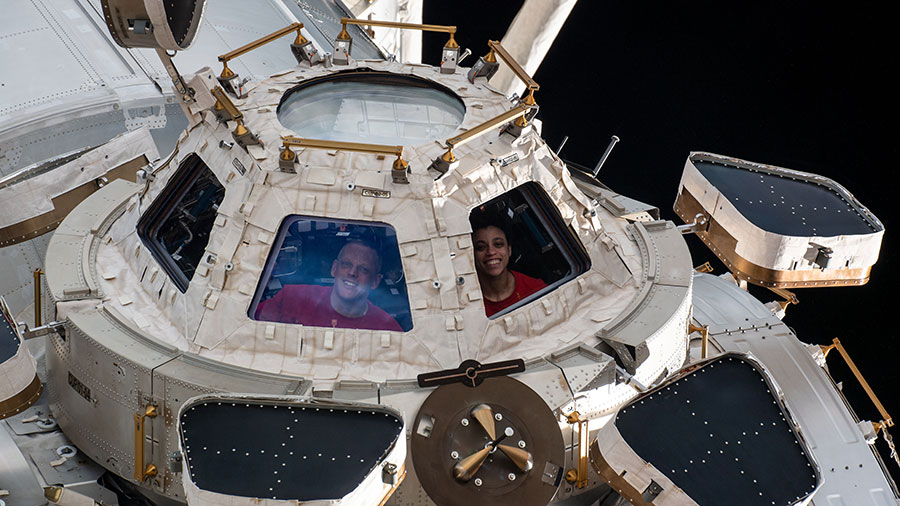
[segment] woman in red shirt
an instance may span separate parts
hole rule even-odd
[[[475,265],[484,300],[486,315],[490,316],[547,286],[543,281],[509,269],[508,266],[511,254],[511,249],[504,231],[495,225],[487,225],[474,229],[473,234],[473,240],[475,252]]]

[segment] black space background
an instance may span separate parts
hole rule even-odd
[[[897,70],[895,26],[885,4],[758,1],[744,4],[706,1],[643,2],[580,0],[534,78],[542,87],[536,94],[545,139],[554,150],[566,134],[570,137],[561,155],[565,159],[593,167],[614,133],[622,139],[599,175],[601,180],[618,192],[659,207],[664,217],[680,223],[672,209],[684,162],[690,151],[707,151],[829,176],[845,186],[885,224],[880,258],[866,286],[796,290],[801,304],[789,307],[785,321],[805,343],[828,344],[838,336],[892,416],[899,416],[896,317],[900,261],[894,260],[898,245],[894,232],[899,185],[895,178],[898,141],[889,131],[898,114],[897,83],[889,74]],[[442,0],[425,2],[424,23],[457,25],[459,45],[474,52],[463,64],[469,66],[487,51],[487,39],[501,39],[522,1]],[[835,351],[828,360],[831,371],[862,420],[882,419]],[[696,266],[710,259],[719,274],[727,271],[696,237],[687,238]],[[425,34],[424,61],[436,65],[446,34]],[[753,290],[763,301],[776,298],[764,290]],[[896,481],[900,475],[894,462],[885,461]],[[885,442],[879,439],[878,447],[886,457]]]

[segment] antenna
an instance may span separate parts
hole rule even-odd
[[[615,145],[621,140],[617,135],[613,135],[609,144],[606,149],[601,158],[595,167],[593,171],[593,177],[596,178],[599,172],[606,161]]]

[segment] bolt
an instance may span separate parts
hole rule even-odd
[[[514,433],[514,429],[513,431],[512,427],[508,427],[504,430],[504,434],[508,437],[511,437]]]
[[[458,459],[459,457],[459,455],[457,451],[452,451],[450,455],[452,459]]]
[[[521,448],[525,448],[526,444],[524,440],[520,440],[518,443],[518,447]]]
[[[502,421],[503,417],[502,414],[498,413],[496,413],[494,417],[496,421]]]
[[[474,482],[475,486],[476,486],[480,487],[482,484],[482,480],[479,478],[475,478]]]
[[[464,426],[464,427],[469,425],[469,422],[467,418],[463,418],[461,421],[462,426]]]
[[[509,473],[508,476],[509,481],[514,481],[516,479],[516,475],[513,473]]]

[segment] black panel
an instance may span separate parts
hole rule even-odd
[[[12,326],[3,313],[0,313],[0,365],[11,358],[17,353],[20,343],[16,334]]]
[[[757,226],[769,232],[790,236],[831,236],[872,233],[878,231],[871,223],[858,213],[840,193],[823,185],[776,174],[705,161],[698,161],[693,163],[704,177],[722,193],[736,208],[741,214]]]
[[[755,366],[739,357],[727,356],[718,359],[694,372],[637,400],[619,412],[615,423],[623,437],[639,456],[655,466],[700,505],[788,505],[811,493],[817,485],[818,477],[804,447],[788,422],[768,383]]]
[[[402,430],[402,420],[390,413],[376,408],[358,409],[330,406],[297,406],[255,402],[208,401],[190,408],[181,416],[181,436],[191,478],[199,488],[218,493],[239,496],[303,501],[341,498],[355,489],[370,471],[378,465],[394,445]]]
[[[194,12],[197,7],[196,0],[187,1],[182,0],[178,1],[165,1],[164,5],[168,22],[174,38],[179,46],[183,46],[184,41],[192,25],[194,18]]]

